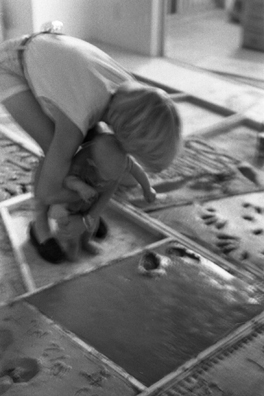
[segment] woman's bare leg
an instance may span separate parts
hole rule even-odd
[[[39,144],[45,154],[50,146],[54,133],[54,124],[51,119],[48,118],[42,110],[39,104],[30,90],[19,93],[5,100],[3,104],[14,119],[22,128],[27,133]],[[47,213],[48,208],[40,202],[36,201],[35,208],[35,217],[34,230],[37,238],[40,243],[51,237],[50,229],[49,227]]]
[[[30,90],[18,93],[7,99],[2,103],[14,119],[40,146],[45,154],[49,147],[53,137],[54,133],[54,124],[52,120],[43,112],[39,104]]]

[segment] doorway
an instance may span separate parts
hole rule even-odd
[[[199,66],[205,62],[210,57],[228,57],[232,54],[237,51],[240,46],[241,27],[239,23],[235,23],[229,19],[227,11],[224,6],[219,1],[211,0],[170,0],[168,6],[168,11],[166,17],[166,29],[164,47],[164,53],[167,58],[180,60],[184,62]]]
[[[169,0],[167,6],[167,10],[165,18],[164,57],[171,61],[181,62],[184,64],[193,66],[231,78],[252,85],[259,87],[264,88],[263,69],[264,53],[259,51],[254,51],[243,47],[243,31],[242,14],[243,8],[237,8],[231,9],[231,1],[227,0],[222,1],[218,0]],[[234,0],[232,4],[237,4]],[[237,13],[240,9],[240,15]]]

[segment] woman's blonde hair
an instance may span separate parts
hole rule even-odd
[[[161,89],[156,88],[135,82],[129,82],[121,85],[114,94],[110,103],[107,118],[117,138],[126,152],[132,155],[148,169],[153,172],[158,172],[169,166],[169,165],[180,149],[181,143],[180,120],[173,101],[166,92]]]

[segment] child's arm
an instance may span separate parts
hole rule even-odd
[[[88,202],[90,198],[94,197],[97,193],[94,189],[86,183],[84,182],[78,177],[74,175],[68,175],[64,180],[64,185],[71,190],[77,192],[81,199],[85,201],[86,202]]]
[[[130,157],[129,158],[130,174],[134,177],[141,186],[143,191],[144,196],[146,200],[146,201],[150,203],[154,201],[156,197],[156,192],[151,186],[147,175],[141,166],[137,163]]]
[[[95,203],[90,208],[88,213],[83,216],[84,222],[88,229],[92,232],[94,227],[97,223],[102,212],[113,195],[120,181],[116,181],[112,183],[111,184],[108,189],[101,193]]]

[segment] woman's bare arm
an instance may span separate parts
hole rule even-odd
[[[35,191],[36,197],[45,204],[48,205],[55,203],[73,202],[79,199],[78,194],[63,187],[63,181],[70,169],[72,158],[83,140],[83,135],[76,125],[64,114],[58,109],[56,109],[55,114],[56,114],[55,133],[42,165]]]

